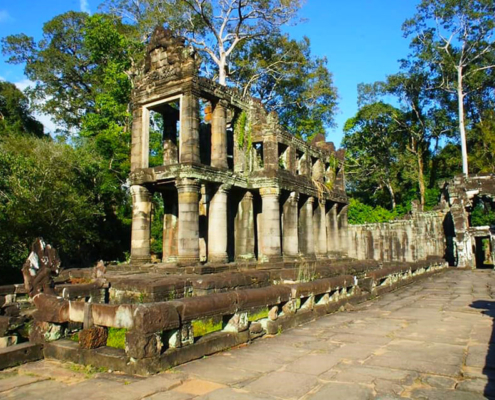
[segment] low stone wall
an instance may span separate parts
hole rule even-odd
[[[376,260],[386,262],[413,262],[426,259],[430,256],[444,257],[445,251],[445,238],[443,226],[446,215],[444,211],[414,212],[410,218],[384,223],[356,225],[349,225],[347,233],[347,252],[349,257],[361,260]]]
[[[59,298],[42,294],[38,295],[33,299],[39,311],[34,319],[32,341],[45,344],[45,356],[57,358],[120,370],[130,373],[151,373],[249,341],[266,334],[274,334],[325,314],[336,311],[347,303],[360,302],[443,269],[446,265],[441,258],[422,262],[389,264],[380,268],[364,268],[360,274],[340,274],[332,277],[315,279],[308,282],[285,282],[265,287],[242,289],[147,304],[96,304]],[[120,329],[125,335],[125,350],[105,347],[109,328]],[[71,335],[83,327],[79,334],[79,343],[67,340],[53,340]]]

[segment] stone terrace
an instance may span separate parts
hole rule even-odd
[[[270,338],[263,339],[252,344],[189,363],[149,378],[109,373],[97,373],[84,367],[45,360],[2,372],[0,376],[0,397],[10,399],[26,398],[47,399],[146,399],[150,400],[173,399],[389,399],[403,398],[424,399],[472,399],[495,398],[495,352],[492,346],[493,322],[495,304],[492,300],[495,275],[488,271],[451,270],[356,307],[348,312],[330,315]]]

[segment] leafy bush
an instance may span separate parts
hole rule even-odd
[[[495,224],[495,212],[488,207],[487,208],[483,202],[479,202],[473,209],[471,216],[471,226],[489,226]]]
[[[374,207],[365,204],[356,199],[351,198],[350,201],[348,211],[348,222],[353,225],[357,224],[372,223],[376,223],[385,222],[393,220],[400,215],[395,211],[390,211],[380,206]]]

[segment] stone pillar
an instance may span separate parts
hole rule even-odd
[[[247,191],[239,203],[238,211],[235,222],[235,257],[237,261],[247,260],[251,260],[255,258],[255,238],[254,219],[253,200],[253,196],[251,192]]]
[[[302,157],[300,158],[299,163],[299,174],[303,176],[311,177],[311,169],[310,164],[311,166],[310,158],[311,158],[308,153],[304,153]]]
[[[226,120],[226,106],[221,100],[212,106],[214,107],[213,112],[211,126],[211,166],[226,169],[228,168],[227,155],[227,143]]]
[[[170,165],[178,163],[177,129],[178,111],[172,108],[173,107],[169,107],[162,113],[163,123],[163,165]]]
[[[297,174],[297,168],[296,151],[295,147],[291,146],[288,146],[290,147],[286,150],[287,152],[286,158],[287,170],[290,172],[295,175]]]
[[[283,252],[284,258],[292,259],[295,258],[299,255],[298,220],[298,206],[299,194],[296,192],[291,192],[290,195],[283,206]]]
[[[278,146],[277,139],[275,135],[263,135],[263,169],[266,171],[275,171],[279,169]]]
[[[176,184],[178,192],[178,205],[179,217],[178,240],[178,260],[181,264],[190,263],[195,263],[199,261],[199,195],[200,185],[196,180],[186,178],[178,180]]]
[[[133,117],[131,141],[131,172],[138,168],[148,168],[149,148],[149,110],[141,107],[136,107],[133,111]]]
[[[313,216],[314,237],[315,241],[315,252],[318,259],[323,259],[328,258],[327,249],[326,223],[325,206],[326,201],[323,199],[319,200]]]
[[[270,187],[268,188],[260,188],[260,194],[262,198],[261,233],[260,238],[261,245],[260,248],[260,261],[263,262],[278,260],[281,256],[281,243],[280,220],[280,216],[279,193],[278,188]]]
[[[339,249],[344,257],[347,256],[349,250],[348,245],[347,236],[348,238],[348,219],[347,215],[348,205],[345,205],[341,210],[338,215],[338,222],[339,242],[340,246]]]
[[[227,211],[228,191],[230,188],[225,185],[221,185],[212,196],[209,204],[208,227],[208,262],[215,262],[224,263],[228,261],[227,247],[228,243],[227,232],[228,227],[227,220],[228,216]]]
[[[176,262],[178,254],[178,199],[176,193],[167,192],[163,193],[164,213],[163,238],[163,253],[162,262]]]
[[[327,230],[327,248],[330,253],[334,253],[339,252],[340,248],[339,239],[338,225],[337,216],[337,207],[338,207],[337,203],[334,203],[329,210],[326,215],[327,216],[326,220]]]
[[[151,211],[152,205],[151,198],[151,194],[148,189],[143,186],[138,185],[134,185],[130,188],[132,199],[132,221],[131,244],[131,263],[143,263],[151,261],[150,245],[151,223]]]
[[[314,258],[315,252],[314,238],[313,223],[313,208],[314,198],[312,197],[308,197],[300,209],[299,222],[299,247],[303,257]]]
[[[181,102],[180,143],[180,162],[189,162],[200,163],[199,131],[199,100],[192,92],[188,92],[183,94]]]

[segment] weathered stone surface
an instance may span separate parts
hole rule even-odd
[[[56,340],[62,337],[63,333],[63,329],[61,325],[53,324],[48,322],[42,321],[34,320],[30,332],[29,341],[36,344],[43,344],[48,341]]]
[[[36,306],[37,310],[35,314],[35,319],[39,321],[43,321],[57,323],[62,323],[70,321],[69,308],[69,301],[60,298],[52,295],[49,295],[42,293],[33,296],[33,301]]]
[[[128,356],[134,358],[139,359],[152,357],[156,357],[160,355],[163,345],[160,335],[154,334],[145,334],[141,332],[132,331],[126,333],[126,352]]]
[[[57,252],[51,245],[45,243],[42,238],[38,238],[32,243],[31,252],[22,269],[25,287],[31,297],[42,292],[49,294],[55,294],[53,290],[53,277],[59,274],[61,262]]]
[[[11,367],[28,362],[38,360],[43,358],[42,346],[37,344],[31,343],[26,342],[2,349],[0,349],[0,370]]]
[[[93,327],[81,330],[79,333],[79,344],[81,348],[88,349],[94,349],[106,345],[107,340],[108,336],[108,331],[106,328],[98,326],[93,326]]]
[[[234,314],[237,310],[236,303],[237,297],[236,292],[230,292],[226,293],[221,293],[205,296],[181,299],[180,301],[172,301],[168,303],[175,307],[180,317],[181,321],[190,321],[194,319],[216,315]]]
[[[179,327],[179,315],[175,306],[170,303],[153,303],[151,304],[136,305],[134,311],[134,323],[133,325],[135,330],[145,333],[159,332],[172,329]]]

